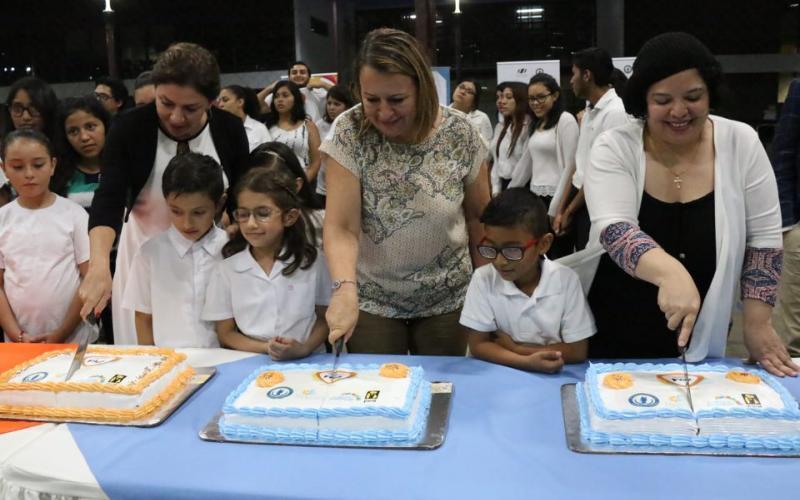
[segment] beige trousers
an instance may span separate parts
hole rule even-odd
[[[773,316],[773,323],[776,331],[788,346],[791,356],[800,356],[800,226],[796,226],[784,234],[784,252],[783,265],[778,292],[778,299]]]
[[[387,318],[360,311],[358,322],[353,334],[347,345],[348,352],[379,354],[409,354],[463,356],[466,351],[467,340],[465,328],[459,324],[460,311],[437,316],[409,319],[401,319]]]

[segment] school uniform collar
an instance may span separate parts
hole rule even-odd
[[[535,301],[543,297],[561,293],[563,287],[560,279],[554,272],[557,265],[548,259],[544,258],[541,263],[541,274],[539,282],[533,294],[530,298]],[[523,292],[511,281],[503,279],[499,273],[493,269],[493,272],[497,287],[502,294],[508,296],[523,295],[528,296]]]
[[[265,272],[255,260],[248,245],[244,250],[232,257],[233,261],[233,270],[239,273],[248,273],[260,278],[266,278],[271,280],[282,274],[283,269],[287,268],[287,262],[277,259],[275,259],[272,269],[268,277]]]
[[[188,252],[194,248],[201,248],[211,255],[215,253],[215,244],[217,229],[214,225],[200,240],[194,241],[185,238],[172,224],[167,231],[170,242],[181,258],[185,257]]]
[[[608,105],[613,100],[618,97],[614,88],[609,88],[605,93],[593,106],[589,103],[589,109],[593,111],[598,111],[602,109]]]

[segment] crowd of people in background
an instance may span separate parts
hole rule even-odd
[[[162,53],[152,69],[136,77],[132,95],[122,81],[101,77],[89,95],[58,98],[46,81],[30,76],[13,83],[0,113],[3,169],[0,216],[0,321],[6,342],[70,342],[84,334],[81,317],[104,314],[102,342],[188,347],[224,347],[268,354],[275,360],[296,359],[329,349],[342,337],[352,352],[473,356],[522,369],[550,372],[589,358],[665,358],[684,352],[691,361],[724,355],[736,290],[739,286],[746,345],[753,360],[779,376],[799,373],[770,321],[779,294],[783,332],[794,332],[788,343],[798,350],[797,257],[782,271],[796,278],[778,294],[782,260],[782,229],[796,228],[797,180],[800,90],[794,85],[776,137],[780,192],[767,153],[750,127],[715,115],[723,73],[716,59],[698,39],[682,32],[658,35],[641,47],[628,82],[603,48],[587,48],[572,55],[569,89],[551,75],[537,74],[527,82],[497,82],[495,123],[478,107],[486,86],[469,77],[456,82],[450,107],[440,104],[427,58],[412,35],[391,28],[371,31],[362,43],[349,87],[314,77],[306,62],[291,62],[286,77],[257,89],[220,83],[219,65],[209,50],[191,43],[175,43]],[[566,105],[569,90],[586,106],[574,115]]]

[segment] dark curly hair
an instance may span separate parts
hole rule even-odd
[[[714,109],[719,105],[722,82],[722,67],[707,47],[695,37],[687,33],[677,32],[670,32],[653,37],[642,46],[633,65],[633,72],[627,83],[624,100],[626,111],[640,120],[647,116],[647,92],[653,84],[670,76],[689,69],[696,69],[708,88],[710,108]]]

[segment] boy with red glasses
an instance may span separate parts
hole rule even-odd
[[[481,216],[485,236],[477,248],[480,255],[493,262],[476,270],[471,280],[459,322],[470,330],[469,347],[473,357],[527,371],[558,372],[565,363],[578,363],[586,360],[588,340],[596,331],[593,318],[576,273],[568,268],[544,258],[553,240],[553,235],[549,230],[546,209],[541,199],[526,188],[511,188],[492,199]]]

